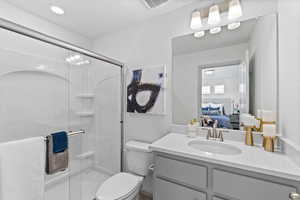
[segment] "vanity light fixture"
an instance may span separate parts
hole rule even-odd
[[[203,30],[204,31],[199,31],[194,33],[194,37],[196,38],[200,38],[204,36],[205,36],[205,31]]]
[[[190,28],[193,30],[198,30],[202,27],[202,23],[201,14],[199,10],[195,10],[192,14],[191,19]]]
[[[241,3],[240,5],[240,0],[231,0],[229,4],[228,19],[229,20],[234,20],[239,18],[243,15],[242,10]]]
[[[220,27],[213,27],[215,28],[211,28],[210,31],[211,34],[216,34],[221,32],[222,28]]]
[[[63,15],[65,12],[62,8],[58,6],[53,5],[51,6],[50,7],[51,11],[56,14],[59,15]]]
[[[218,5],[215,5],[211,6],[209,10],[208,23],[210,25],[215,25],[219,24],[221,20],[219,7]]]
[[[227,30],[234,30],[240,27],[241,23],[239,22],[234,22],[229,24],[228,24],[227,28],[229,29]]]

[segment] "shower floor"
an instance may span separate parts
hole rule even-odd
[[[97,191],[99,186],[108,178],[110,177],[110,176],[100,171],[91,168],[85,170],[78,174],[71,176],[67,179],[63,179],[63,180],[51,185],[51,186],[46,187],[45,198],[45,200],[93,200]]]

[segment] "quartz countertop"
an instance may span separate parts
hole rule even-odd
[[[193,148],[188,145],[189,142],[196,140],[206,141],[206,138],[200,137],[194,138],[190,138],[183,134],[171,133],[154,142],[150,147],[152,151],[170,154],[175,156],[179,156],[196,160],[208,162],[241,169],[265,174],[278,177],[285,178],[297,181],[300,181],[300,169],[286,154],[282,153],[272,153],[264,151],[262,147],[254,146],[248,146],[240,142],[225,140],[224,143],[238,147],[243,153],[236,155],[229,155],[215,154],[203,152]]]

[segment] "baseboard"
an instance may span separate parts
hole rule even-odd
[[[143,200],[152,200],[153,199],[153,195],[150,193],[149,192],[141,191],[140,194],[140,199]]]

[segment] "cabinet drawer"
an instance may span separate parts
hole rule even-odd
[[[156,179],[155,186],[155,192],[156,190],[155,196],[155,200],[206,200],[206,194],[201,192],[196,191],[182,186],[169,182],[160,179]]]
[[[225,200],[225,199],[217,197],[213,197],[213,200]]]
[[[272,200],[284,200],[288,198],[290,192],[295,192],[296,190],[294,187],[266,181],[259,179],[254,178],[236,174],[219,170],[213,170],[213,191],[220,194],[224,194],[231,197],[242,200],[267,200],[265,199]]]
[[[178,181],[178,182],[197,187],[198,188],[207,188],[207,168],[202,166],[197,165],[179,161],[166,158],[162,157],[156,157],[155,168],[157,176],[168,178]]]

